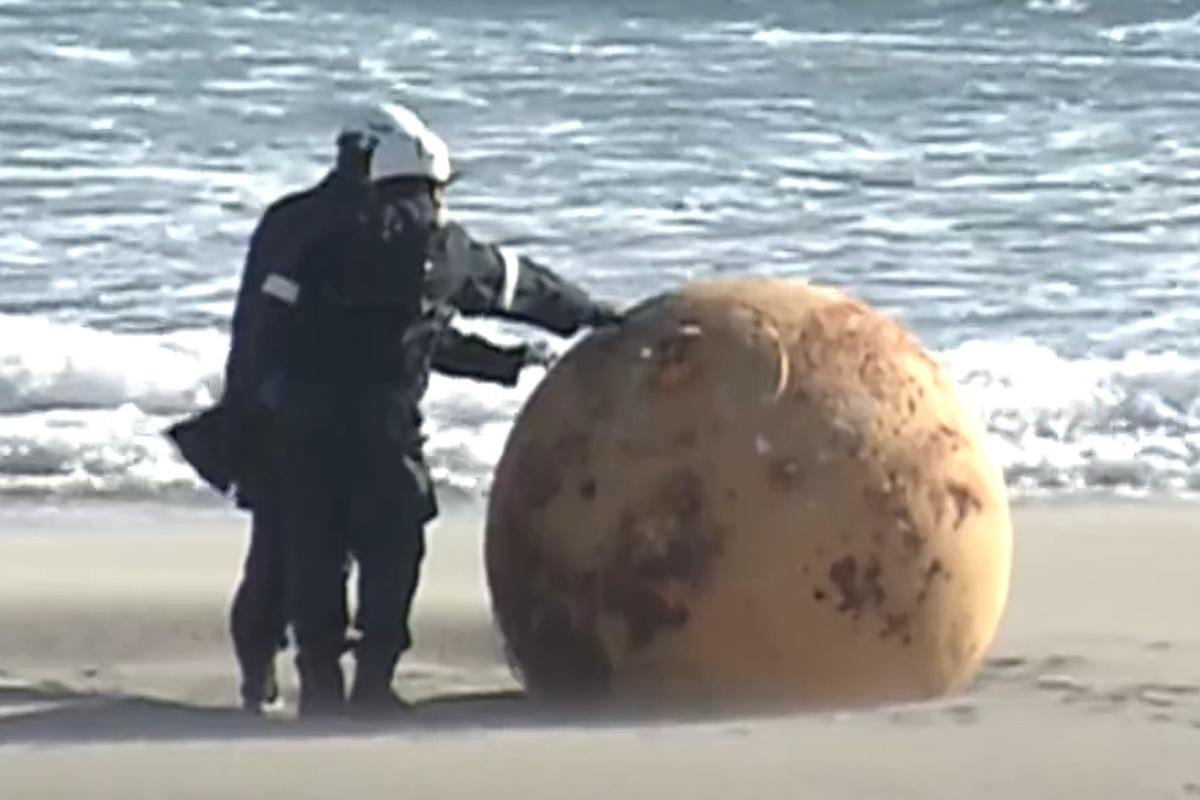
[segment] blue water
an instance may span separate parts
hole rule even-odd
[[[848,289],[903,319],[945,360],[987,422],[1014,491],[1060,493],[1101,489],[1178,493],[1200,488],[1200,15],[1183,2],[969,2],[945,0],[675,2],[482,2],[402,3],[0,0],[0,493],[186,497],[198,488],[157,431],[217,395],[229,316],[247,237],[265,203],[322,175],[341,106],[383,97],[413,104],[446,137],[467,173],[452,195],[452,209],[478,236],[513,243],[603,295],[632,301],[692,277],[741,272],[803,275]],[[515,391],[439,379],[429,397],[431,456],[441,482],[482,491],[512,418],[539,375],[530,372]]]

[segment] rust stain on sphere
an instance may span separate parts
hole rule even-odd
[[[696,283],[643,304],[618,328],[595,332],[554,366],[518,416],[497,471],[488,511],[485,557],[494,612],[517,672],[533,692],[639,702],[816,709],[921,699],[958,691],[974,676],[998,625],[1007,597],[1011,565],[1011,522],[1001,472],[984,448],[982,431],[939,366],[901,325],[839,292],[792,280],[757,278]]]

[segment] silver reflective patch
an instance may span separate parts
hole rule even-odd
[[[520,264],[518,255],[513,251],[505,247],[498,247],[505,271],[501,300],[501,308],[505,310],[511,309],[515,296],[519,279]]]
[[[276,298],[289,305],[293,305],[297,302],[300,292],[300,286],[295,282],[277,273],[272,273],[263,282],[262,289],[263,293]]]

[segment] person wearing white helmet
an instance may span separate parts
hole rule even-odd
[[[426,179],[436,184],[447,185],[455,177],[446,143],[411,110],[399,105],[372,105],[352,109],[343,124],[339,136],[339,146],[351,148],[364,155],[371,154],[360,163],[368,180],[376,182],[396,177],[414,177]]]
[[[254,656],[243,662],[243,698],[261,688],[279,641],[278,587],[281,570],[287,576],[287,617],[296,638],[301,716],[358,711],[371,714],[404,707],[391,686],[398,658],[411,645],[408,618],[424,552],[424,527],[439,511],[422,445],[420,402],[432,368],[453,372],[454,314],[498,316],[569,336],[584,327],[619,323],[620,313],[538,263],[504,248],[478,242],[445,215],[445,188],[457,177],[445,143],[413,111],[400,106],[365,106],[350,113],[337,134],[337,165],[315,188],[282,199],[269,208],[253,234],[235,312],[223,403],[232,411],[228,435],[238,490],[273,533],[261,536],[270,554],[253,563],[254,540],[233,613],[236,643],[239,613],[262,623],[242,625]],[[347,698],[339,660],[346,643],[346,559],[357,561],[359,581],[354,681]],[[479,361],[479,347],[473,354],[459,347],[458,374],[469,374]],[[538,359],[534,350],[522,349],[522,363]]]

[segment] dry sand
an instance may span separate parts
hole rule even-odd
[[[426,579],[417,602],[416,649],[403,665],[402,690],[419,704],[407,720],[387,725],[299,725],[290,719],[254,720],[233,712],[234,667],[225,632],[226,606],[244,546],[244,518],[235,514],[147,507],[0,510],[0,800],[55,798],[288,798],[377,797],[668,798],[1200,798],[1200,504],[1034,504],[1017,510],[1017,561],[1012,602],[987,667],[968,694],[937,703],[848,714],[646,725],[576,718],[533,706],[517,693],[489,623],[479,555],[479,510],[455,510],[432,530]]]

